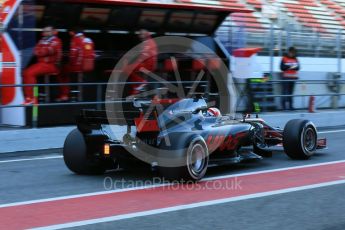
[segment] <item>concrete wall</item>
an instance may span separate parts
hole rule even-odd
[[[302,84],[297,84],[295,90],[294,94],[303,95],[310,95],[325,94],[332,93],[326,84],[307,84],[303,83],[303,80],[328,80],[328,74],[334,72],[338,72],[338,60],[335,58],[299,58],[301,69],[299,73],[299,79]],[[316,108],[330,108],[332,104],[332,100],[331,96],[316,96]],[[270,57],[257,56],[257,61],[261,66],[262,70],[265,72],[270,72]],[[308,103],[309,97],[296,97],[295,99],[294,106],[297,108],[308,108]],[[280,65],[281,58],[276,56],[273,60],[273,65],[275,74],[274,79],[279,79]],[[338,105],[341,107],[345,107],[345,96],[341,96],[338,101]],[[343,66],[342,71],[342,75],[341,80],[345,80],[345,59],[342,59],[341,65]],[[345,84],[340,85],[340,92],[345,94]],[[278,84],[275,90],[277,94],[281,94],[280,87]],[[279,103],[279,98],[276,102]]]

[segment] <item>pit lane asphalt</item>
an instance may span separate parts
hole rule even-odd
[[[209,206],[171,212],[110,222],[71,228],[76,230],[107,229],[115,229],[119,230],[130,229],[140,229],[145,230],[160,229],[193,230],[197,229],[202,230],[217,229],[228,230],[313,230],[345,230],[345,196],[343,195],[345,190],[345,185],[337,185],[328,187],[271,196]]]
[[[345,229],[345,185],[337,185],[328,187],[289,193],[225,204],[204,207],[144,217],[130,219],[95,225],[86,226],[90,229],[100,228],[107,229],[130,229],[134,228],[147,229],[198,229],[275,229],[279,228],[284,229]],[[62,158],[57,154],[50,154],[46,156],[33,156],[47,158],[37,160],[22,156],[18,159],[23,161],[13,161],[13,157],[0,157],[0,204],[48,198],[101,191],[105,191],[104,182],[105,177],[111,177],[115,183],[116,188],[127,188],[145,181],[149,183],[153,181],[158,182],[156,174],[148,171],[132,172],[121,171],[111,172],[101,176],[85,176],[75,175],[66,168]],[[290,160],[283,152],[277,152],[271,157],[257,162],[211,168],[208,170],[207,177],[217,176],[296,166],[341,160],[345,160],[345,131],[336,132],[319,135],[327,137],[329,149],[321,151],[308,161],[300,161]],[[85,225],[79,229],[86,229]]]

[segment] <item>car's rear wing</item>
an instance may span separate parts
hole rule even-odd
[[[98,110],[89,110],[91,109],[82,110],[76,121],[77,123],[78,129],[84,132],[89,132],[94,129],[100,129],[102,124],[120,125],[124,125],[131,126],[135,125],[135,118],[138,118],[142,112],[142,108],[134,106],[134,104],[131,100],[127,102],[122,102],[120,106],[121,110],[114,111]]]

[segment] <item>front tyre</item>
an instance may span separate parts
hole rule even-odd
[[[72,171],[78,174],[84,174],[91,175],[100,174],[104,173],[105,169],[103,162],[94,158],[92,155],[87,155],[87,147],[84,136],[78,129],[74,129],[74,130],[70,132],[66,139],[64,143],[63,152],[64,161],[67,167]]]
[[[307,159],[311,157],[316,151],[317,147],[317,131],[314,125],[311,121],[298,119],[294,119],[289,121],[286,125],[283,132],[283,145],[285,153],[292,159]]]
[[[205,142],[202,137],[194,137],[190,143],[187,148],[177,152],[176,157],[176,162],[182,162],[183,165],[178,167],[159,167],[159,171],[164,179],[173,180],[184,182],[197,181],[203,178],[206,173],[209,161],[209,155],[207,146]]]

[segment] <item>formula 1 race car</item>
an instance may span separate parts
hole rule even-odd
[[[121,102],[121,110],[108,111],[90,110],[83,110],[77,120],[77,128],[70,133],[65,140],[63,152],[65,163],[70,170],[79,174],[98,174],[110,169],[121,168],[135,168],[136,163],[141,163],[158,170],[163,177],[170,180],[180,179],[197,181],[204,177],[208,167],[213,165],[230,164],[261,159],[272,155],[272,147],[282,147],[287,155],[293,159],[308,159],[319,149],[326,148],[326,139],[318,139],[316,127],[311,121],[295,119],[288,122],[284,129],[274,128],[269,125],[262,119],[257,116],[253,117],[246,115],[239,119],[235,119],[229,115],[223,117],[217,108],[208,108],[206,101],[200,98],[177,100],[166,99],[154,100],[135,100],[131,102]],[[114,130],[122,128],[127,127],[126,131],[120,137]]]

